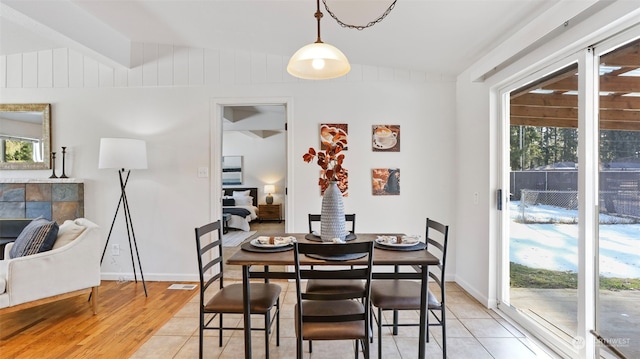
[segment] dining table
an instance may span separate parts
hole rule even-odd
[[[423,241],[412,247],[394,247],[374,243],[373,262],[374,270],[371,278],[378,280],[408,279],[421,281],[421,302],[419,314],[420,319],[418,358],[424,359],[426,355],[427,317],[428,313],[427,306],[428,266],[439,264],[439,259],[428,251]],[[289,269],[294,265],[293,245],[275,247],[271,248],[252,245],[252,240],[255,245],[255,236],[241,244],[241,248],[225,261],[229,265],[238,265],[242,267],[243,300],[244,316],[244,346],[245,358],[252,359],[251,346],[250,291],[249,283],[251,279],[260,279],[268,282],[271,279],[295,279],[295,272]],[[351,266],[352,265],[367,265],[366,258],[350,259],[335,258],[319,259],[300,256],[300,265],[312,265],[320,263]],[[358,233],[350,235],[353,241],[375,241],[380,238],[387,238],[391,236],[402,237],[403,233]],[[323,244],[311,234],[307,233],[278,234],[282,237],[295,237],[295,242]],[[277,266],[278,270],[272,270],[271,266]],[[401,270],[408,267],[410,270]]]

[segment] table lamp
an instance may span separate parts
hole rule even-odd
[[[264,188],[264,192],[269,194],[266,197],[266,203],[269,204],[273,204],[273,198],[272,193],[275,192],[275,186],[273,185],[265,185]]]

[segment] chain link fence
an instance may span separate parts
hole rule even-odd
[[[529,189],[522,189],[521,192],[519,208],[520,214],[519,220],[525,223],[577,223],[578,195],[578,191],[533,190]],[[600,191],[599,195],[600,201],[599,205],[600,213],[609,215],[605,221],[601,218],[601,223],[616,223],[621,222],[630,223],[636,223],[640,222],[640,191]],[[539,205],[545,205],[555,207],[566,210],[576,210],[575,215],[567,214],[552,216],[547,216],[542,219],[533,215],[532,211],[528,213],[527,209]]]

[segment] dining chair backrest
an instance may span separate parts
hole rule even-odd
[[[437,283],[438,287],[442,288],[442,295],[444,295],[444,287],[447,249],[448,241],[448,236],[449,226],[427,218],[426,221],[426,234],[425,234],[427,250],[441,261],[438,265],[433,265],[429,266],[429,276]]]
[[[220,220],[195,228],[195,233],[197,246],[200,287],[200,292],[201,300],[204,300],[205,293],[208,287],[219,279],[219,288],[223,288],[224,284],[224,273],[222,253],[222,230]],[[205,281],[205,273],[212,272],[211,277]],[[210,241],[205,240],[209,237]]]
[[[314,223],[318,223],[319,224],[321,220],[321,215],[319,214],[308,214],[308,219],[309,233],[312,233],[314,229]],[[345,221],[347,222],[347,226],[350,233],[355,233],[355,228],[356,214],[345,214]]]
[[[370,286],[372,272],[373,242],[369,241],[365,242],[354,242],[345,244],[323,243],[294,243],[294,257],[296,276],[296,286],[299,301],[306,300],[316,300],[325,301],[351,299],[361,299],[369,302]],[[354,280],[362,280],[366,282],[363,290],[346,291],[339,293],[306,293],[301,290],[301,280],[308,280],[311,279]],[[353,268],[346,268],[342,266],[336,266],[336,262],[327,261],[314,263],[312,268],[300,267],[300,256],[308,254],[327,257],[330,256],[337,256],[361,254],[365,255],[363,265],[354,265]]]

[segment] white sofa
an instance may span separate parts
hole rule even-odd
[[[93,311],[97,313],[97,289],[100,284],[101,243],[98,226],[87,219],[82,218],[72,221],[67,221],[61,225],[57,240],[66,232],[68,241],[70,232],[69,227],[82,232],[70,242],[52,250],[22,257],[10,258],[11,243],[5,247],[4,260],[0,260],[0,313],[8,312],[65,298],[84,293],[91,289],[91,295]],[[86,228],[78,230],[78,225]]]

